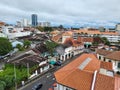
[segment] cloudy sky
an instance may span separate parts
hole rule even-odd
[[[0,21],[3,21],[11,23],[14,23],[24,18],[31,20],[31,14],[35,13],[39,15],[38,16],[39,21],[48,21],[52,23],[53,25],[57,25],[61,24],[65,25],[84,26],[115,26],[115,24],[120,22],[120,0],[1,0],[0,3]]]

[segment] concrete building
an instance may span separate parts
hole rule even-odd
[[[25,27],[29,26],[29,21],[27,19],[23,19],[22,22],[22,26]]]
[[[39,21],[38,26],[45,27],[50,27],[51,25],[51,23],[49,22],[40,22]]]
[[[15,28],[12,26],[6,26],[2,27],[2,32],[6,35],[8,35],[6,36],[10,39],[13,39],[19,37],[28,36],[32,33],[29,31],[24,31],[23,28]]]
[[[99,30],[101,32],[105,32],[105,28],[103,27],[99,27],[98,31]]]
[[[22,27],[22,22],[21,21],[17,21],[16,23],[16,27],[20,27],[18,28]]]
[[[120,77],[119,77],[115,75],[114,76],[112,64],[111,62],[102,62],[96,58],[97,57],[93,54],[83,54],[77,58],[73,61],[64,67],[60,69],[54,73],[57,83],[57,85],[56,90],[119,90],[120,88]]]
[[[38,25],[38,21],[37,14],[32,14],[32,26],[35,27]]]
[[[119,31],[120,31],[120,24],[119,22],[116,26],[116,30]]]
[[[120,71],[120,51],[110,51],[102,49],[98,49],[96,52],[97,54],[97,58],[98,56],[99,60],[107,62],[112,62],[114,72]]]

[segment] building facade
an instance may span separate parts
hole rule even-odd
[[[37,14],[32,14],[32,26],[34,27],[38,25]]]

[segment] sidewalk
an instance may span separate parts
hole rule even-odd
[[[21,90],[26,87],[32,82],[32,83],[35,82],[36,79],[41,77],[54,69],[56,67],[52,67],[54,68],[51,68],[46,71],[42,72],[42,73],[37,75],[30,79],[26,81],[25,82],[24,86],[20,85],[17,90]]]

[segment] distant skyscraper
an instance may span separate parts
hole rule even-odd
[[[35,26],[33,27],[37,26],[38,22],[37,19],[37,15],[36,14],[32,14],[32,26]]]
[[[22,23],[19,21],[17,21],[16,24],[17,27],[22,27]]]

